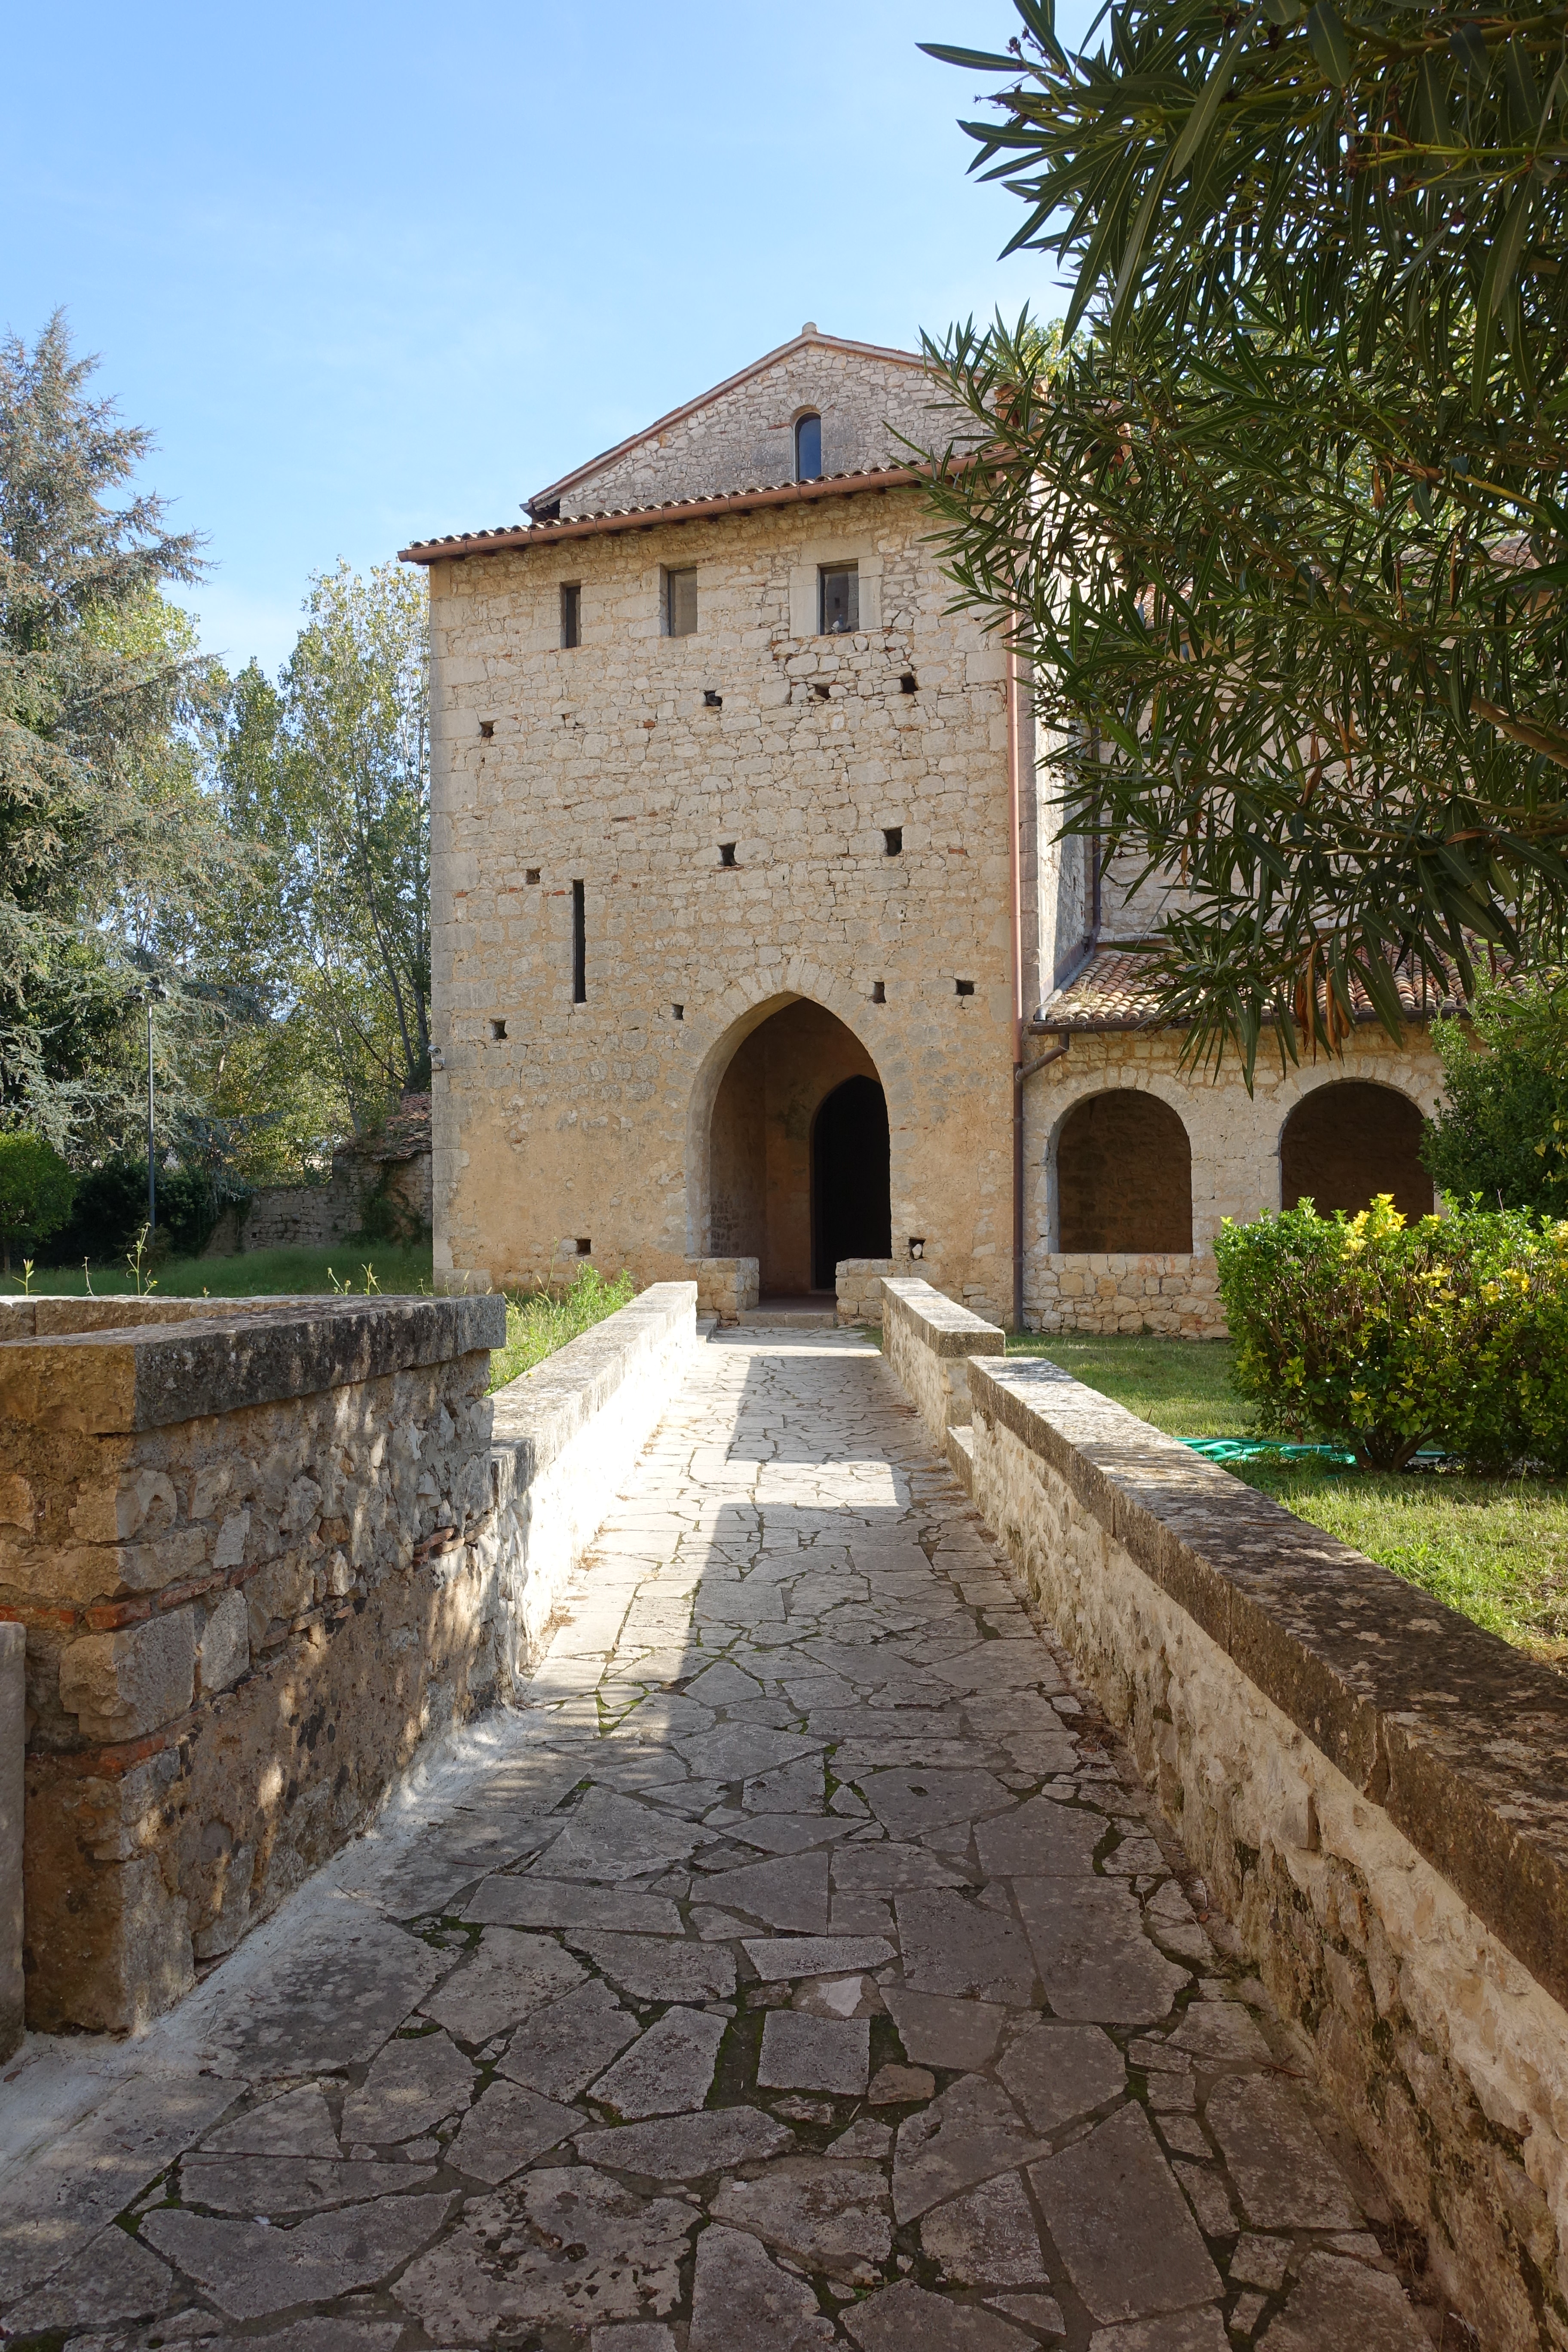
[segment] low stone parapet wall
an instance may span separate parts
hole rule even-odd
[[[838,1262],[835,1269],[837,1319],[840,1325],[854,1327],[880,1325],[883,1320],[882,1279],[898,1275],[900,1262],[894,1260],[848,1259]]]
[[[490,1474],[494,1516],[479,1544],[480,1558],[492,1569],[498,1586],[498,1620],[510,1646],[504,1664],[510,1678],[520,1678],[532,1660],[571,1571],[681,1383],[695,1342],[699,1292],[694,1282],[657,1285],[496,1394]]]
[[[0,1344],[0,1615],[26,1628],[26,1926],[28,2021],[40,2028],[133,2029],[180,1997],[199,1961],[225,1950],[363,1822],[422,1738],[496,1696],[498,1675],[477,1554],[464,1539],[489,1510],[489,1349],[505,1336],[502,1301],[300,1301],[200,1317],[182,1313]]]
[[[721,1324],[736,1324],[742,1313],[758,1307],[760,1295],[760,1261],[755,1257],[711,1257],[688,1260],[696,1287],[697,1313],[716,1316]]]
[[[962,1462],[978,1507],[1006,1546],[1034,1599],[1130,1746],[1218,1910],[1235,1927],[1318,2078],[1357,2135],[1406,2220],[1425,2231],[1435,2275],[1489,2349],[1568,2345],[1568,1696],[1563,1680],[1040,1360],[974,1359],[965,1370],[972,1419]],[[893,1310],[889,1360],[924,1415],[950,1361],[933,1345],[922,1371],[912,1352],[926,1344],[915,1314]]]
[[[966,1427],[971,1420],[969,1360],[1004,1354],[1006,1341],[1001,1328],[945,1297],[922,1278],[887,1276],[882,1278],[884,1356],[889,1367],[920,1412],[930,1440],[939,1453],[948,1451],[950,1432]]]
[[[1227,1328],[1218,1292],[1217,1272],[1212,1251],[1185,1254],[1056,1253],[1039,1250],[1026,1260],[1025,1318],[1028,1328],[1043,1331],[1071,1330],[1103,1334],[1148,1332],[1190,1338],[1224,1338]]]
[[[223,1953],[366,1822],[423,1740],[511,1693],[531,1663],[561,1585],[676,1384],[693,1328],[694,1287],[682,1283],[645,1297],[491,1399],[490,1350],[505,1339],[502,1298],[114,1303],[127,1321],[81,1328],[87,1301],[26,1301],[35,1330],[0,1342],[0,1616],[25,1627],[26,1646],[26,1921],[27,2021],[39,2029],[132,2030],[181,1998],[199,1962]]]

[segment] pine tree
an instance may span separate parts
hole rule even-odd
[[[205,682],[188,623],[160,594],[164,583],[195,581],[200,571],[195,535],[170,531],[161,499],[141,492],[115,504],[152,446],[147,430],[120,423],[112,402],[89,396],[96,360],[74,357],[63,315],[56,313],[30,350],[16,336],[0,342],[0,1121],[23,1117],[62,1141],[126,1091],[131,1071],[137,939],[168,895],[192,897],[205,860],[220,850],[189,740]]]

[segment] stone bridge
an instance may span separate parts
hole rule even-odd
[[[1178,1585],[1167,1507],[1164,1566],[1138,1564],[1131,1481],[1184,1479],[1183,1542],[1219,1548],[1201,1515],[1230,1507],[1208,1469],[1043,1367],[998,1364],[999,1338],[918,1284],[889,1283],[887,1354],[854,1332],[711,1332],[671,1370],[658,1407],[605,1443],[591,1538],[550,1590],[550,1623],[521,1651],[506,1708],[453,1710],[366,1827],[131,2039],[29,2036],[0,2081],[0,2322],[11,2338],[79,2352],[159,2352],[161,2347],[276,2347],[276,2352],[1415,2352],[1565,2342],[1553,2213],[1560,2190],[1563,2012],[1473,1905],[1439,1924],[1451,1963],[1475,1974],[1468,2028],[1427,2014],[1442,1986],[1401,1906],[1435,1869],[1268,1693],[1276,1658],[1248,1667],[1247,1706],[1155,1620]],[[1185,1853],[1171,1825],[1203,1709],[1230,1715],[1205,1743],[1234,1787]],[[609,1326],[583,1360],[611,1417],[628,1356]],[[1394,2084],[1425,2091],[1426,2147],[1398,2146]],[[1052,1587],[1098,1531],[1096,1607]],[[1346,2042],[1384,2048],[1381,2126],[1361,2126],[1370,2063]],[[482,1507],[445,1524],[477,1560],[497,1541]],[[1294,1914],[1275,1886],[1290,1852],[1316,1857]],[[594,1415],[578,1400],[574,1484],[593,1479]],[[1289,1538],[1247,1496],[1242,1538]],[[1369,1874],[1401,1871],[1401,1896],[1380,1907]],[[561,1456],[530,1427],[530,1477]],[[1187,1648],[1214,1639],[1188,1592]],[[279,1650],[288,1675],[311,1672],[309,1646]]]

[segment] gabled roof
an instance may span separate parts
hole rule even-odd
[[[885,467],[623,509],[608,509],[590,515],[461,533],[415,542],[399,551],[400,559],[421,565],[616,532],[626,532],[700,520],[711,516],[919,486],[928,478],[928,469],[918,467]]]
[[[919,355],[891,347],[882,347],[823,334],[813,322],[807,322],[799,335],[697,397],[679,405],[650,425],[550,484],[524,501],[531,515],[557,502],[584,480],[684,419],[739,388],[796,352],[812,347],[880,360],[921,371],[926,364]]]

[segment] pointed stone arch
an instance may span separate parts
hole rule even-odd
[[[688,1124],[688,1204],[690,1254],[699,1257],[756,1256],[764,1292],[795,1296],[832,1284],[822,1280],[817,1244],[822,1200],[814,1149],[817,1117],[826,1100],[852,1079],[874,1087],[889,1129],[893,1110],[877,1059],[860,1028],[858,1007],[833,1003],[803,987],[762,995],[737,1010],[709,1045],[692,1087]],[[879,1180],[886,1193],[889,1180],[885,1159]]]

